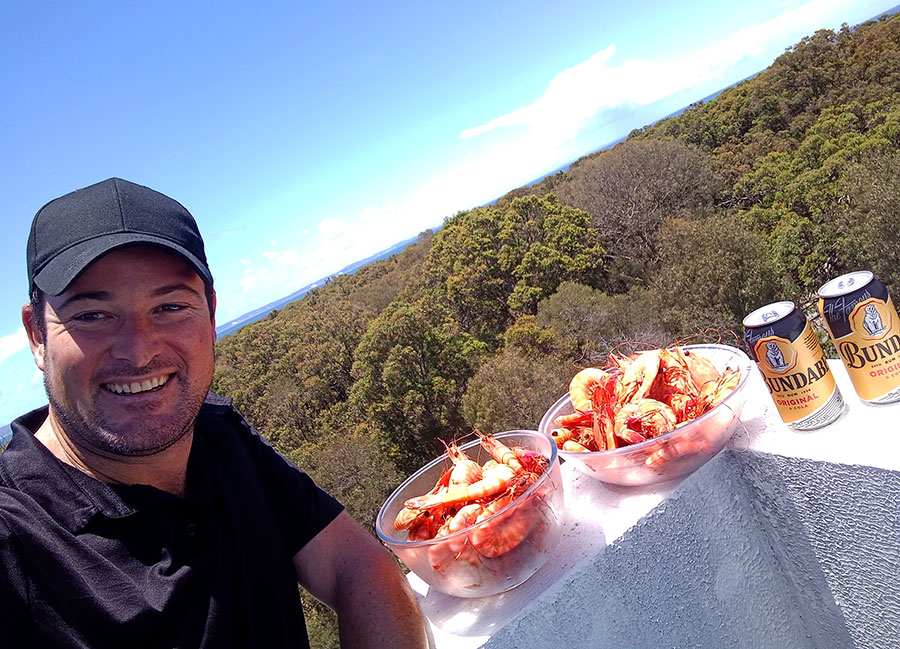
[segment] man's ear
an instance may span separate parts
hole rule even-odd
[[[32,304],[28,303],[22,306],[22,320],[29,342],[36,365],[43,372],[45,368],[45,350],[44,337],[38,326]]]

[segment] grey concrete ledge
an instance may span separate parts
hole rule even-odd
[[[760,378],[754,376],[753,394],[730,446],[685,480],[639,488],[608,486],[564,466],[566,516],[561,544],[546,565],[527,582],[507,593],[476,600],[456,599],[431,590],[413,575],[410,579],[429,622],[434,647],[480,647],[502,649],[525,647],[706,648],[884,648],[900,646],[900,427],[900,404],[872,407],[859,402],[841,365],[831,362],[849,409],[844,418],[818,431],[799,433],[782,424]]]

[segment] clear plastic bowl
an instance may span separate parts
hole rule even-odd
[[[482,522],[446,536],[422,541],[406,541],[407,532],[394,530],[393,522],[407,499],[425,494],[432,489],[449,460],[446,454],[434,460],[407,479],[387,500],[378,513],[375,526],[377,535],[411,571],[436,590],[458,597],[483,597],[506,591],[524,582],[544,564],[560,537],[564,498],[557,447],[552,440],[536,431],[516,430],[499,433],[493,436],[508,446],[518,446],[538,452],[549,458],[549,466],[540,477],[523,495]],[[481,464],[490,457],[477,440],[460,447]],[[485,538],[496,539],[496,545],[482,553]]]
[[[695,344],[682,347],[709,359],[720,372],[729,367],[740,371],[739,385],[725,399],[708,412],[689,423],[658,437],[636,444],[607,451],[587,452],[559,451],[560,458],[590,476],[607,483],[629,486],[653,484],[684,476],[694,471],[713,457],[727,444],[740,422],[739,417],[746,400],[746,385],[753,363],[744,352],[734,347],[718,344]],[[539,431],[549,437],[554,428],[553,422],[557,417],[574,412],[569,395],[564,395],[546,412],[539,425]]]

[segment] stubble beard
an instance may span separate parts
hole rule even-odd
[[[64,390],[57,388],[50,358],[45,369],[44,382],[52,412],[68,438],[75,446],[103,456],[138,457],[147,457],[164,451],[179,441],[193,429],[194,422],[207,393],[209,386],[191,391],[185,381],[178,386],[180,393],[175,409],[165,415],[154,414],[149,408],[143,414],[138,406],[131,410],[131,418],[126,424],[118,424],[112,421],[94,399],[86,410],[70,403],[64,397]],[[152,365],[132,374],[154,374]]]

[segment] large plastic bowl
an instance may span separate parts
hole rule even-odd
[[[483,597],[506,591],[524,582],[544,564],[560,537],[564,498],[557,447],[552,440],[536,431],[518,430],[499,433],[493,436],[508,446],[518,446],[541,453],[550,460],[548,467],[537,481],[519,498],[480,523],[439,538],[421,541],[406,541],[407,532],[394,530],[393,522],[407,499],[428,493],[435,485],[443,468],[450,462],[446,454],[434,460],[407,479],[386,501],[376,517],[376,531],[379,537],[411,571],[436,590],[458,597]],[[481,464],[491,457],[476,440],[460,447]],[[500,547],[489,548],[483,553],[477,549],[485,538],[496,539]]]
[[[744,352],[734,347],[718,344],[695,344],[682,347],[707,358],[721,371],[729,367],[740,371],[739,385],[725,399],[704,415],[670,432],[644,442],[607,451],[589,452],[559,451],[560,458],[588,475],[604,482],[628,486],[645,485],[666,481],[690,474],[717,454],[728,442],[739,425],[739,416],[746,400],[746,384],[753,364]],[[565,395],[550,408],[540,422],[539,431],[549,437],[554,427],[553,422],[557,417],[574,412],[569,396]]]

